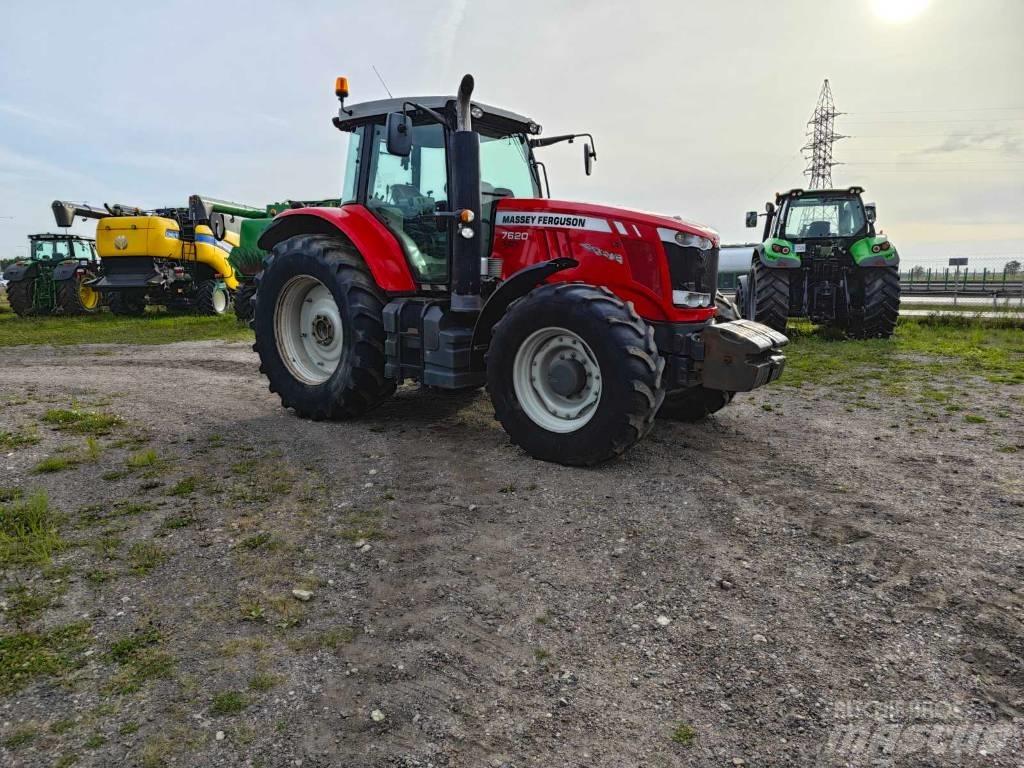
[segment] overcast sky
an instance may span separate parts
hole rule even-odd
[[[823,79],[830,78],[845,140],[836,145],[835,185],[861,184],[879,207],[879,222],[911,263],[969,254],[976,266],[995,266],[1024,252],[1024,6],[1022,0],[629,0],[411,1],[199,2],[184,0],[130,4],[3,0],[0,45],[0,255],[24,254],[27,234],[54,229],[48,205],[53,199],[181,206],[193,192],[257,204],[279,199],[336,196],[341,187],[344,139],[332,126],[334,76],[349,76],[353,102],[386,96],[370,65],[375,64],[395,95],[450,93],[465,71],[476,75],[478,100],[529,114],[549,134],[582,130],[595,133],[599,158],[593,177],[584,177],[578,144],[542,148],[555,198],[588,200],[682,215],[715,226],[727,242],[748,241],[742,213],[761,206],[775,191],[804,185],[799,149]],[[918,14],[898,24],[887,17],[907,6],[923,6]],[[95,225],[76,225],[76,230],[92,235]]]

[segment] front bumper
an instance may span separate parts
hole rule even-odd
[[[749,391],[765,385],[779,378],[785,366],[785,358],[780,349],[788,343],[788,337],[762,324],[747,319],[699,326],[672,324],[658,324],[655,328],[655,339],[659,350],[666,359],[665,388],[670,391],[697,386],[731,392]]]

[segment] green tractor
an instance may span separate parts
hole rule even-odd
[[[736,302],[745,318],[766,324],[780,332],[785,332],[788,317],[801,317],[839,329],[851,338],[889,338],[894,332],[900,305],[899,255],[888,237],[875,232],[875,205],[862,203],[862,187],[844,189],[812,190],[795,189],[776,195],[775,203],[767,202],[762,243],[754,249],[748,274],[737,281]],[[747,227],[757,227],[759,214],[755,210],[746,214]]]
[[[94,240],[70,234],[37,234],[29,236],[29,256],[8,265],[3,275],[7,283],[7,297],[12,310],[21,317],[51,314],[76,315],[94,313],[100,309],[102,296],[89,283],[99,274],[99,262]]]
[[[289,200],[266,205],[266,217],[242,219],[239,230],[239,244],[232,249],[228,259],[234,271],[239,284],[234,301],[234,311],[239,321],[247,322],[252,319],[252,300],[256,291],[255,277],[262,269],[267,253],[258,247],[259,239],[277,214],[287,209],[310,207],[338,207],[342,201],[335,199],[313,201],[293,201]]]

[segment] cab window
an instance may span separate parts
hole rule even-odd
[[[376,214],[395,235],[403,247],[417,282],[441,284],[448,282],[448,253],[447,226],[438,226],[438,218],[434,215],[440,206],[447,208],[447,166],[445,129],[436,123],[413,127],[412,151],[407,158],[388,154],[386,146],[386,133],[383,125],[373,126],[370,176],[367,197],[367,207]]]

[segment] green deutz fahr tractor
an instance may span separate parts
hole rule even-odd
[[[775,203],[767,202],[762,243],[755,248],[749,273],[738,280],[736,302],[745,318],[766,324],[783,333],[789,317],[801,317],[840,329],[851,338],[891,337],[896,324],[900,302],[899,257],[889,238],[875,232],[875,206],[862,203],[863,188],[853,186],[847,189],[815,190],[794,189],[777,195]],[[757,227],[759,214],[753,211],[746,214],[747,227]]]
[[[241,221],[239,232],[239,244],[232,249],[228,260],[234,270],[239,283],[234,302],[234,309],[237,319],[247,322],[252,319],[252,300],[256,290],[255,276],[263,267],[263,263],[268,254],[257,246],[258,240],[273,221],[275,217],[284,210],[314,206],[319,207],[336,207],[341,204],[339,198],[313,201],[298,201],[288,200],[266,205],[266,218],[248,218]]]
[[[87,284],[98,275],[99,265],[95,244],[92,239],[66,234],[38,234],[29,236],[29,256],[10,264],[4,272],[8,300],[14,312],[20,316],[53,314],[76,315],[96,312],[101,304],[101,295]]]

